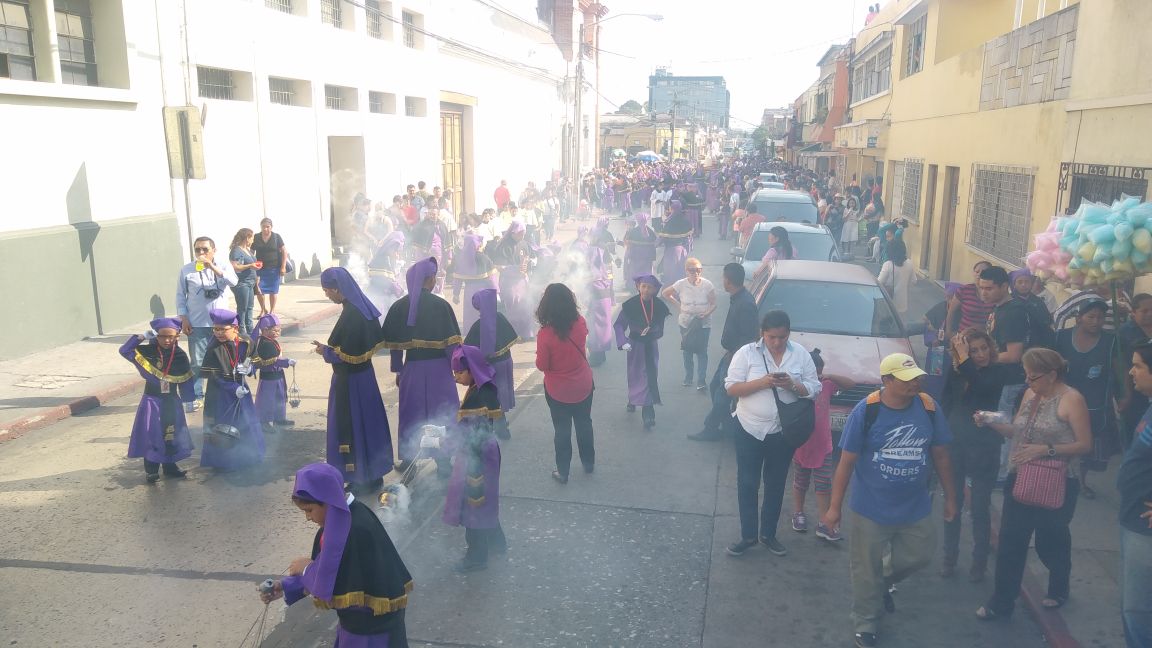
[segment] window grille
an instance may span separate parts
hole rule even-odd
[[[270,98],[271,102],[282,105],[295,105],[295,83],[289,79],[277,78],[269,77]]]
[[[369,91],[369,106],[370,112],[380,114],[395,114],[395,95],[391,93]]]
[[[366,0],[365,3],[367,28],[367,32],[370,37],[380,39],[385,38],[384,19],[379,0]]]
[[[427,114],[426,101],[424,98],[412,97],[405,97],[405,115],[409,117],[425,117]]]
[[[322,22],[329,24],[337,28],[342,28],[342,15],[341,0],[321,0],[321,16]]]
[[[203,98],[230,100],[236,100],[236,88],[232,71],[222,69],[198,66],[197,70],[198,86],[198,95]]]
[[[968,244],[1012,265],[1023,265],[1023,258],[1027,250],[1028,231],[1030,225],[1035,174],[1035,168],[980,164],[973,166],[973,172],[968,231]]]
[[[7,78],[23,80],[35,80],[34,50],[31,18],[28,0],[4,0],[0,5],[0,78]]]
[[[919,222],[923,169],[923,159],[909,158],[904,161],[900,207],[900,215],[912,222]]]
[[[97,69],[93,36],[92,15],[89,0],[55,0],[55,14],[61,70],[61,81],[68,84],[97,86]]]
[[[292,0],[265,0],[266,7],[288,14],[293,14],[293,7]]]
[[[905,26],[905,37],[906,49],[904,77],[910,76],[919,72],[923,69],[923,59],[925,44],[927,13],[910,25]]]
[[[897,210],[902,208],[903,201],[902,196],[904,187],[905,165],[905,161],[895,161],[890,163],[891,168],[890,173],[892,180],[891,191],[886,208],[891,214],[896,214]]]
[[[1079,163],[1061,163],[1060,192],[1068,190],[1067,213],[1074,213],[1084,200],[1107,204],[1119,199],[1124,195],[1148,199],[1148,176],[1152,174],[1152,168],[1134,167]]]
[[[406,47],[415,49],[417,47],[416,30],[416,18],[414,14],[404,11],[402,14],[403,34],[404,44]]]

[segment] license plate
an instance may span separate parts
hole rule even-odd
[[[848,414],[844,413],[833,413],[830,415],[831,423],[831,427],[833,431],[838,431],[843,430],[847,420]]]

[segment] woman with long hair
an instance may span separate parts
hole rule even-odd
[[[581,461],[585,472],[590,473],[594,471],[595,456],[591,410],[594,387],[592,374],[585,352],[588,329],[571,290],[563,283],[552,283],[547,286],[536,311],[536,318],[541,327],[537,337],[536,366],[544,375],[545,393],[553,424],[556,467],[551,478],[562,484],[567,484],[572,454],[572,431],[574,426]]]
[[[894,239],[888,243],[888,259],[883,264],[877,279],[880,284],[888,293],[899,315],[904,319],[908,311],[910,286],[915,275],[915,271],[912,264],[908,263],[907,248],[902,240]]]
[[[787,231],[783,226],[774,226],[769,230],[768,237],[769,246],[762,259],[760,264],[752,275],[754,281],[770,268],[776,260],[790,260],[795,258],[795,251]]]
[[[240,333],[244,335],[249,335],[253,327],[252,316],[257,280],[257,271],[263,266],[253,254],[252,247],[254,239],[254,232],[248,228],[242,228],[237,231],[230,245],[229,259],[237,275],[237,284],[231,287],[234,296],[239,317]]]
[[[861,212],[859,208],[859,199],[855,196],[851,195],[847,198],[844,213],[844,223],[840,241],[843,254],[851,253],[854,245],[859,239],[859,224],[861,217]]]
[[[1073,459],[1090,451],[1093,445],[1089,412],[1083,395],[1065,383],[1068,365],[1058,352],[1043,348],[1033,348],[1024,353],[1022,361],[1028,387],[1011,423],[991,423],[991,427],[1002,435],[1013,439],[1010,470],[1005,485],[995,570],[995,588],[988,602],[976,611],[978,619],[987,620],[1010,616],[1019,593],[1033,534],[1037,553],[1049,572],[1047,596],[1041,601],[1044,608],[1060,608],[1069,597],[1071,565],[1071,536],[1069,527],[1080,486]],[[1052,479],[1037,477],[1026,481],[1017,489],[1018,476],[1027,468],[1029,474],[1038,474],[1045,465],[1061,466],[1060,474]],[[1051,496],[1056,509],[1020,501],[1030,494]],[[1050,489],[1064,487],[1062,497]]]

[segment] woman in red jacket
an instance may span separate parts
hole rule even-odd
[[[594,386],[592,373],[586,357],[585,346],[588,330],[572,292],[564,283],[554,283],[547,286],[535,314],[541,328],[537,337],[536,367],[544,374],[545,393],[555,431],[556,470],[552,472],[552,478],[562,484],[567,484],[572,454],[571,434],[574,425],[580,458],[586,473],[593,473],[595,460],[591,409]]]

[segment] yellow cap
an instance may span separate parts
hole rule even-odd
[[[899,380],[904,381],[909,381],[915,378],[926,375],[926,372],[919,368],[914,359],[910,355],[899,353],[889,355],[883,359],[880,365],[880,375],[885,376],[890,375]]]

